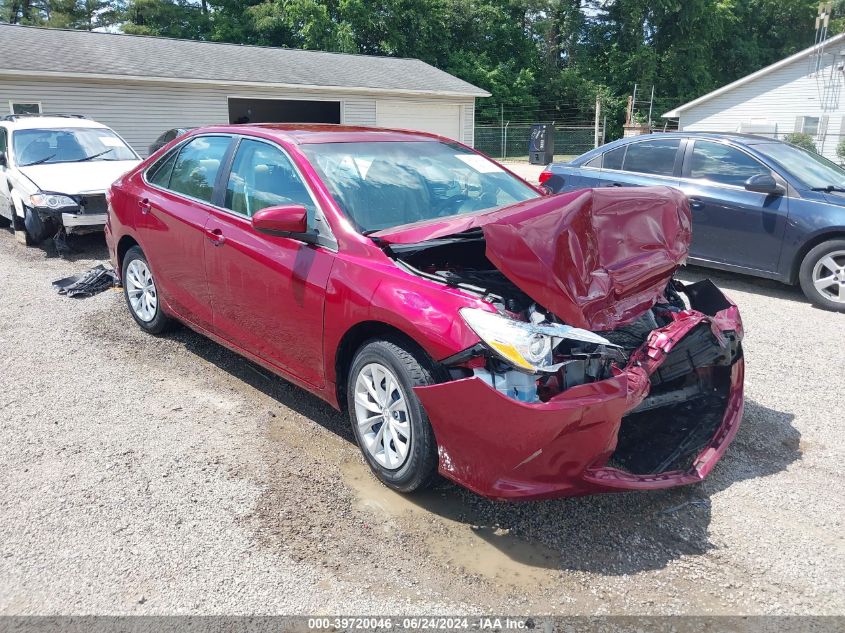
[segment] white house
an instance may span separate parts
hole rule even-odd
[[[0,115],[30,112],[82,114],[110,126],[145,156],[149,145],[165,130],[231,122],[320,122],[413,129],[432,132],[473,145],[475,97],[490,96],[487,92],[419,60],[240,45],[0,24]]]
[[[835,162],[840,162],[835,153],[839,140],[845,136],[845,34],[839,34],[818,45],[804,50],[663,114],[663,118],[678,118],[680,131],[746,132],[782,138],[786,134],[794,131],[808,133],[814,138],[818,151]]]

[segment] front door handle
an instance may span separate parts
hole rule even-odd
[[[148,198],[144,198],[138,202],[139,210],[140,208],[141,213],[145,215],[149,213],[151,209],[151,204]]]
[[[622,183],[617,182],[613,182],[608,185],[608,186],[613,187],[622,187],[625,185]]]
[[[207,229],[206,234],[209,239],[215,246],[219,246],[225,243],[226,238],[220,228],[216,228],[214,229]]]
[[[694,197],[693,197],[689,199],[691,209],[701,209],[704,207],[704,203],[701,199]]]

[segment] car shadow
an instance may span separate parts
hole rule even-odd
[[[109,260],[109,254],[104,235],[102,232],[67,236],[62,248],[57,247],[56,242],[51,238],[45,240],[33,248],[41,251],[47,259],[60,258],[70,262],[93,260]]]
[[[375,490],[380,505],[413,505],[425,516],[437,515],[449,523],[464,526],[510,560],[531,567],[550,570],[575,570],[615,576],[662,568],[682,556],[701,555],[713,548],[709,538],[712,497],[738,482],[778,474],[800,458],[800,433],[792,424],[794,416],[747,399],[742,423],[732,445],[704,483],[661,491],[620,493],[530,502],[503,502],[489,500],[442,479],[433,489],[403,497],[384,488],[369,474],[375,487],[347,484],[359,495]],[[288,408],[312,420],[354,445],[355,441],[346,417],[323,401],[184,327],[170,335],[187,349]],[[386,520],[384,516],[373,516],[374,520]]]
[[[273,374],[267,370],[184,326],[166,336],[171,339],[179,342],[190,352],[213,364],[237,379],[269,397],[285,407],[308,418],[353,444],[355,440],[347,418],[327,403],[309,392]]]
[[[445,484],[442,491],[410,497],[411,501],[448,519],[472,526],[475,534],[497,548],[511,559],[532,566],[541,565],[550,569],[586,571],[606,575],[621,575],[662,568],[671,561],[683,556],[704,554],[713,547],[709,539],[712,497],[737,482],[777,474],[800,458],[800,432],[792,425],[793,415],[774,410],[752,401],[746,401],[745,415],[735,440],[708,479],[699,484],[661,491],[631,492],[532,502],[506,503],[487,500],[451,484]],[[546,554],[540,554],[524,544],[533,545]]]

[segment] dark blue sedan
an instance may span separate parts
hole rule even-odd
[[[820,307],[845,313],[845,170],[823,157],[787,143],[752,135],[679,132],[654,134],[614,141],[566,163],[553,163],[541,174],[540,182],[556,193],[587,187],[665,185],[677,187],[689,197],[693,221],[693,236],[689,263],[770,278],[790,284],[799,283],[808,299]]]

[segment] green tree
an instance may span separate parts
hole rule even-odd
[[[635,83],[648,89],[654,85],[657,104],[654,115],[765,66],[812,43],[818,0],[122,0],[118,3],[95,0],[0,0],[0,21],[92,30],[119,23],[126,33],[251,44],[419,58],[490,91],[493,97],[479,101],[479,121],[498,120],[503,108],[519,120],[591,119],[597,94],[602,97],[603,109],[614,125],[621,125],[626,99]],[[831,33],[845,28],[845,0],[836,0]]]
[[[783,139],[786,142],[810,151],[817,152],[818,150],[812,137],[810,134],[799,132],[794,132],[785,135]]]
[[[210,15],[202,10],[202,6],[188,0],[130,0],[124,12],[125,20],[121,28],[124,32],[130,34],[159,36],[189,39],[208,39],[211,29]]]

